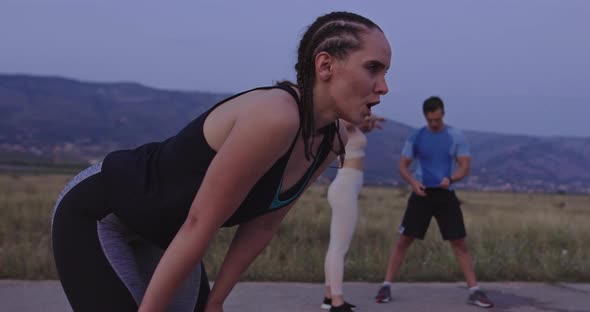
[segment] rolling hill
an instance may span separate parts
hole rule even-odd
[[[162,140],[172,135],[201,112],[229,94],[164,90],[147,87],[136,83],[91,83],[57,77],[43,77],[24,75],[0,75],[0,160],[31,159],[41,159],[51,162],[88,162],[98,160],[111,150],[132,147],[145,142]],[[472,175],[462,184],[469,188],[495,190],[590,193],[590,138],[566,137],[539,137],[466,131],[466,135],[471,145],[473,157]],[[383,131],[370,133],[367,154],[366,182],[370,184],[395,185],[402,183],[397,174],[397,160],[405,139],[413,131],[412,127],[388,119]],[[333,169],[326,174],[329,179],[334,173]]]

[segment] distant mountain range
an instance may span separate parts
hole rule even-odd
[[[196,116],[230,94],[161,90],[134,83],[90,83],[56,77],[42,77],[23,75],[0,75],[0,160],[31,159],[41,159],[52,162],[93,161],[100,159],[108,152],[115,149],[133,147],[146,142],[162,140],[174,134]],[[590,193],[590,138],[568,137],[539,137],[466,131],[473,155],[472,173],[462,185],[468,188],[494,190]],[[370,134],[367,155],[366,182],[370,184],[397,185],[401,183],[397,170],[397,164],[403,143],[414,128],[388,119],[384,131],[376,131]],[[325,178],[333,176],[335,170],[329,170]]]

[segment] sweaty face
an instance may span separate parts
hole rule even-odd
[[[440,109],[435,110],[437,111],[432,112],[428,112],[425,114],[425,118],[427,122],[428,127],[431,131],[436,132],[441,131],[444,127],[443,116],[444,118],[444,112]]]
[[[362,45],[361,49],[350,53],[345,59],[336,62],[331,91],[332,97],[334,98],[340,118],[355,124],[361,123],[365,118],[371,114],[371,107],[380,103],[380,97],[388,92],[387,84],[385,79],[385,75],[390,66],[391,58],[391,49],[388,42],[383,33],[378,29],[372,29],[361,35]]]

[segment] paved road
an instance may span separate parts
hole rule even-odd
[[[360,306],[360,311],[405,311],[425,312],[437,311],[468,312],[484,310],[464,303],[468,292],[462,283],[397,283],[392,289],[394,301],[384,304],[375,304],[372,299],[378,288],[379,284],[363,283],[346,283],[345,288],[348,300]],[[590,312],[590,284],[554,284],[532,283],[483,283],[482,286],[497,306],[491,311],[510,311],[527,312],[531,311],[556,312]],[[319,305],[324,292],[321,284],[286,283],[264,283],[239,283],[226,302],[225,312],[263,312],[268,311],[279,312],[321,311]],[[70,311],[58,281],[22,281],[0,280],[0,312],[31,312],[35,311],[52,312]]]

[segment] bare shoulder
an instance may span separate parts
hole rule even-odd
[[[271,89],[269,90],[261,90],[253,92],[250,96],[244,98],[244,105],[237,117],[236,122],[245,121],[254,123],[256,127],[271,128],[275,128],[280,132],[285,131],[289,133],[295,134],[299,127],[300,121],[298,107],[293,97],[285,91],[278,89]]]
[[[252,97],[249,98],[248,109],[244,115],[251,117],[255,116],[258,121],[261,122],[280,123],[285,127],[295,127],[295,131],[299,126],[299,109],[295,100],[290,94],[280,89],[272,89],[268,90],[260,90],[252,93]]]
[[[299,115],[297,103],[289,93],[279,89],[272,89],[268,90],[256,90],[232,99],[212,111],[204,122],[204,134],[207,141],[214,150],[218,151],[231,133],[240,132],[242,136],[255,135],[262,140],[270,136],[278,139],[282,138],[291,140],[297,133],[299,126]]]

